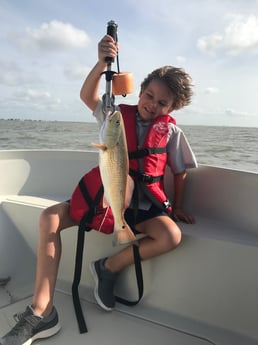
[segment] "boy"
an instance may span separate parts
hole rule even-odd
[[[175,218],[188,223],[194,223],[194,218],[182,210],[184,188],[187,168],[195,168],[197,164],[193,153],[182,131],[175,125],[172,117],[167,114],[189,104],[192,94],[190,77],[184,70],[168,66],[164,66],[148,75],[141,85],[141,89],[137,106],[133,107],[123,106],[117,107],[122,113],[125,120],[129,112],[135,128],[127,129],[127,141],[139,149],[154,143],[157,138],[161,138],[164,143],[162,153],[153,152],[152,157],[157,163],[153,167],[149,155],[130,164],[134,171],[134,178],[140,181],[137,202],[134,197],[130,206],[126,211],[125,216],[128,223],[136,230],[147,235],[139,241],[139,253],[142,260],[146,260],[172,250],[178,246],[181,240],[181,232],[178,226],[168,215],[166,211],[170,206],[167,200],[161,201],[164,194],[162,179],[167,163],[170,167],[174,175],[174,200],[173,209]],[[53,305],[54,292],[61,253],[61,242],[60,231],[77,224],[69,215],[69,202],[63,202],[43,210],[40,219],[40,234],[37,261],[36,281],[32,303],[23,313],[15,315],[17,322],[16,326],[0,340],[0,345],[18,345],[29,344],[36,339],[51,336],[60,330],[57,311]],[[104,309],[109,311],[114,308],[115,300],[113,292],[118,273],[123,269],[134,262],[133,249],[130,245],[113,256],[91,263],[91,270],[96,283],[95,292],[95,297],[99,305]],[[106,69],[105,56],[115,57],[117,53],[117,46],[112,37],[105,35],[99,43],[98,48],[98,62],[87,77],[82,87],[80,95],[82,100],[92,111],[100,124],[104,121],[105,115],[102,110],[103,106],[98,94],[101,75]],[[155,181],[151,186],[145,181],[147,168],[154,173],[147,176]],[[137,215],[135,220],[135,204],[137,204]]]

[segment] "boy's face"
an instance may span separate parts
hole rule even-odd
[[[155,119],[158,115],[164,115],[170,113],[173,109],[173,96],[171,92],[167,86],[162,81],[156,80],[152,80],[146,88],[140,92],[138,104],[138,111],[140,116],[143,121],[147,121]]]

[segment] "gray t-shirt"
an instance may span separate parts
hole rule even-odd
[[[197,167],[197,162],[194,154],[182,130],[174,124],[170,123],[169,126],[170,127],[167,144],[167,164],[170,168],[173,174],[178,174],[183,172],[187,169]],[[137,137],[139,148],[143,144],[144,140],[149,128],[151,121],[146,122],[141,120],[137,114],[136,121],[136,127]],[[103,104],[101,100],[100,100],[93,114],[96,118],[100,126],[103,122],[105,118],[105,114],[103,112]],[[140,209],[149,209],[152,203],[149,199],[143,195],[140,195],[139,206]],[[118,105],[115,110],[120,110]]]

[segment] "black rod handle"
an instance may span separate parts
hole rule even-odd
[[[115,21],[112,20],[107,23],[107,34],[111,36],[114,40],[116,43],[117,41],[117,28],[118,26]],[[110,57],[106,57],[105,60],[108,63],[112,63],[114,62],[114,58]]]

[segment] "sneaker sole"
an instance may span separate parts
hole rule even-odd
[[[99,306],[106,311],[111,311],[114,309],[109,307],[105,306],[99,297],[98,293],[98,289],[99,281],[97,273],[95,267],[94,261],[92,261],[91,263],[90,261],[89,267],[92,275],[95,282],[94,292],[94,296]]]
[[[57,323],[55,326],[49,329],[43,331],[36,334],[31,338],[29,339],[21,345],[29,345],[34,341],[37,339],[47,338],[52,336],[56,334],[60,331],[61,327],[60,323]]]

